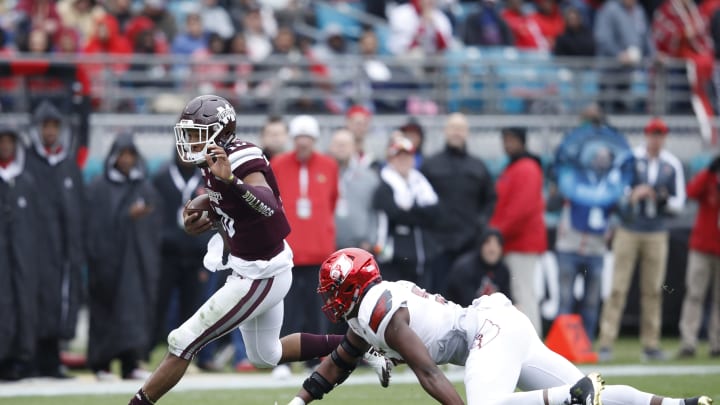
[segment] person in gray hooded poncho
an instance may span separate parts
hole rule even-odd
[[[36,109],[33,116],[33,125],[30,130],[30,139],[32,143],[28,152],[27,170],[34,175],[39,189],[43,191],[43,209],[46,216],[42,228],[48,239],[49,247],[42,256],[44,263],[37,269],[43,285],[37,296],[38,313],[37,348],[34,370],[38,375],[62,378],[67,377],[60,364],[60,340],[73,338],[82,296],[81,272],[85,259],[82,233],[85,208],[84,186],[81,171],[75,161],[70,129],[59,110],[49,102],[44,101]]]
[[[88,354],[88,364],[100,380],[114,379],[109,370],[112,359],[122,360],[122,378],[143,379],[150,374],[139,368],[139,361],[148,353],[154,317],[155,299],[160,266],[160,247],[162,224],[159,208],[160,197],[147,176],[145,165],[130,134],[119,134],[115,141],[106,160],[104,174],[93,181],[88,188],[88,219],[89,227],[87,235],[90,312],[90,324]]]

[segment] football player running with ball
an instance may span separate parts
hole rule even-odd
[[[292,282],[293,253],[284,238],[291,232],[283,208],[275,178],[268,162],[259,147],[235,138],[235,111],[228,101],[218,96],[204,95],[191,100],[184,109],[174,129],[178,154],[183,161],[194,163],[201,168],[212,208],[225,234],[225,247],[221,237],[215,235],[208,245],[208,252],[204,261],[209,270],[228,268],[233,270],[226,283],[192,316],[168,336],[169,352],[159,366],[130,401],[129,405],[147,405],[155,403],[181,379],[194,356],[208,343],[239,327],[246,345],[249,360],[257,367],[273,367],[280,363],[306,360],[327,355],[344,340],[342,335],[318,335],[298,333],[279,338],[283,317],[283,300]],[[195,235],[208,231],[214,226],[212,219],[197,212],[182,214],[186,232]],[[383,357],[371,352],[363,354],[380,375],[382,385],[387,386],[390,363]]]
[[[442,404],[462,404],[463,400],[437,365],[448,363],[465,366],[465,385],[468,404],[564,405],[569,404],[598,405],[709,405],[713,400],[706,396],[684,399],[660,397],[625,385],[605,385],[598,372],[585,376],[568,360],[547,348],[538,337],[529,319],[512,305],[509,299],[500,293],[480,297],[466,308],[432,294],[407,281],[382,281],[378,265],[370,253],[355,247],[334,252],[320,267],[318,292],[323,298],[323,310],[331,321],[346,320],[349,326],[345,339],[303,383],[303,387],[289,405],[301,405],[320,399],[348,376],[365,350],[372,345],[394,361],[408,363],[426,392]],[[526,392],[515,392],[517,386]]]

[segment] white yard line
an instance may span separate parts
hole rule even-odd
[[[37,396],[79,395],[133,394],[141,385],[140,381],[97,382],[92,375],[85,375],[72,380],[30,379],[12,383],[0,383],[0,397]],[[268,373],[256,373],[254,374],[189,374],[174,388],[172,392],[231,389],[268,389],[300,387],[306,375],[297,373],[287,379],[279,380],[275,379]],[[699,365],[695,366],[629,365],[610,366],[596,365],[584,365],[579,368],[585,373],[592,371],[599,371],[605,376],[643,376],[720,374],[720,366]],[[378,384],[375,373],[365,372],[350,377],[345,383],[353,385]],[[408,369],[393,375],[391,384],[408,384],[417,382],[415,376]],[[454,382],[463,382],[463,368],[456,367],[447,371],[448,378]]]

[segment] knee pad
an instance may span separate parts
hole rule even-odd
[[[282,346],[278,340],[272,347],[260,347],[256,351],[246,346],[248,359],[256,368],[272,368],[278,365],[282,355]]]
[[[167,339],[168,343],[168,349],[170,353],[178,357],[191,361],[195,354],[186,350],[193,340],[194,336],[182,330],[182,326],[170,332]]]

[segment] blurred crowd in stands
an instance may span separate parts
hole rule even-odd
[[[535,281],[551,259],[556,264],[555,283],[560,294],[557,314],[578,313],[602,360],[611,360],[636,263],[640,270],[640,339],[645,360],[662,360],[668,357],[660,345],[666,280],[680,272],[685,275],[685,295],[680,317],[681,357],[695,357],[701,330],[706,331],[712,357],[720,357],[720,155],[713,156],[687,183],[681,162],[665,146],[670,130],[661,118],[647,118],[643,143],[632,149],[624,135],[610,125],[597,104],[587,108],[579,126],[567,133],[557,149],[549,171],[528,148],[526,127],[505,127],[499,132],[508,163],[496,179],[484,161],[468,151],[470,128],[464,113],[446,115],[442,133],[429,134],[415,118],[383,135],[388,141],[384,154],[375,157],[367,147],[369,135],[374,129],[372,112],[357,104],[349,109],[342,127],[334,128],[327,152],[319,148],[320,124],[314,116],[268,117],[258,141],[274,170],[292,230],[287,239],[294,252],[294,284],[286,299],[284,335],[299,331],[322,333],[329,331],[315,292],[319,260],[338,248],[354,246],[373,252],[383,269],[383,278],[415,281],[465,306],[482,294],[503,291],[529,316],[541,337],[546,331]],[[3,320],[0,336],[0,379],[13,380],[32,376],[67,377],[64,364],[90,368],[99,380],[117,379],[110,364],[119,359],[122,379],[144,379],[149,374],[141,367],[156,345],[211,294],[228,274],[204,271],[202,257],[208,238],[187,236],[179,219],[186,201],[204,191],[199,169],[174,158],[152,174],[132,133],[119,133],[106,157],[103,172],[86,184],[73,157],[71,123],[49,102],[37,106],[30,129],[0,128],[0,311]],[[669,253],[669,219],[684,210],[686,197],[696,200],[699,208],[689,243],[687,271],[677,267],[667,276]],[[235,331],[225,347],[207,346],[196,359],[199,368],[222,371],[234,352],[233,368],[240,372],[254,369],[245,356],[241,335]],[[90,309],[87,355],[79,359],[61,358],[61,353],[75,333],[80,306]],[[608,299],[601,297],[604,267],[613,267]],[[444,147],[430,152],[422,146],[429,136],[444,138]],[[555,212],[561,217],[552,236],[546,213]],[[285,377],[289,370],[281,365],[273,373]],[[709,288],[712,292],[712,305],[704,303]],[[614,265],[604,262],[611,251]]]
[[[391,74],[402,75],[375,59],[379,56],[388,55],[408,64],[408,70],[419,60],[465,47],[514,47],[519,50],[546,52],[569,57],[604,57],[614,62],[602,71],[599,88],[621,99],[630,86],[632,72],[641,65],[677,58],[692,61],[690,86],[697,99],[693,107],[702,108],[711,116],[716,105],[712,80],[714,60],[720,52],[720,0],[518,0],[496,1],[424,0],[394,1],[380,0],[315,2],[304,0],[204,0],[195,2],[178,0],[39,0],[35,1],[17,0],[2,3],[0,17],[0,57],[7,58],[18,52],[37,54],[84,55],[102,54],[146,56],[159,55],[183,55],[194,61],[207,62],[193,67],[158,64],[132,63],[132,59],[108,64],[92,64],[87,67],[97,83],[103,67],[116,74],[139,74],[143,79],[132,86],[171,86],[179,77],[219,77],[205,82],[195,92],[224,91],[237,95],[239,109],[244,95],[273,93],[271,81],[251,78],[251,73],[269,68],[261,64],[275,57],[284,60],[275,80],[291,80],[297,73],[292,61],[305,60],[319,88],[328,87],[337,73],[343,70],[343,56],[363,55],[366,73],[379,80]],[[355,100],[326,100],[320,108],[326,112],[343,113]],[[425,105],[421,96],[414,107],[414,113],[437,113],[437,106]],[[628,107],[621,102],[615,101],[604,107],[611,112],[624,112]],[[212,60],[215,55],[241,56],[236,62]]]

